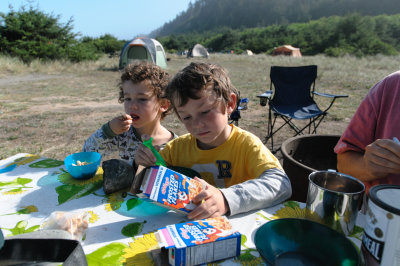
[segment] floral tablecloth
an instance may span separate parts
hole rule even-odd
[[[107,195],[103,192],[102,183],[102,169],[100,168],[95,177],[91,179],[81,181],[73,179],[66,171],[62,161],[51,159],[29,154],[21,153],[0,161],[0,227],[6,237],[35,231],[39,230],[45,220],[53,211],[74,212],[81,212],[86,211],[89,215],[89,226],[82,244],[89,265],[149,265],[153,263],[150,253],[152,249],[158,248],[154,233],[157,229],[168,225],[185,221],[185,217],[132,195],[126,191],[122,191]],[[269,208],[229,217],[232,224],[242,235],[241,257],[219,262],[218,265],[263,265],[263,261],[256,249],[253,240],[256,229],[268,221],[279,218],[292,217],[305,217],[305,203],[289,201],[282,204]],[[361,244],[362,228],[358,226],[354,234],[349,237],[358,248]],[[364,219],[359,214],[357,224]]]

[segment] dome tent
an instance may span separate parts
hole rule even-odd
[[[209,54],[206,48],[200,44],[197,44],[188,52],[187,57],[209,57]]]
[[[120,55],[119,68],[121,69],[131,62],[135,60],[143,60],[152,62],[163,68],[167,67],[165,52],[163,46],[157,40],[145,37],[139,37],[125,43],[124,47],[123,47]]]

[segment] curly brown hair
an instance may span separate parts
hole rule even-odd
[[[213,91],[216,95],[218,100],[221,100],[226,106],[231,100],[230,94],[233,92],[238,96],[238,92],[231,82],[227,72],[224,68],[216,64],[197,62],[192,62],[191,64],[177,73],[167,86],[166,93],[167,97],[170,101],[176,113],[176,107],[185,105],[189,99],[199,99],[203,92],[204,93],[211,94]]]
[[[124,98],[123,85],[125,81],[131,81],[135,84],[139,83],[143,81],[147,81],[148,88],[153,90],[154,95],[156,95],[159,100],[163,99],[167,100],[166,93],[166,88],[168,84],[169,80],[169,74],[160,67],[153,63],[146,61],[135,61],[127,65],[122,72],[120,80],[118,84],[119,90],[119,95],[118,102],[123,104]],[[171,107],[168,110],[162,113],[161,117],[162,119],[171,112]]]

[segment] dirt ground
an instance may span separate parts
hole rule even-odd
[[[18,153],[29,153],[62,160],[71,153],[80,151],[85,140],[105,123],[123,112],[123,106],[118,103],[118,83],[120,76],[117,58],[103,58],[95,62],[86,62],[75,64],[66,62],[38,63],[33,67],[14,65],[0,61],[0,160]],[[238,55],[214,54],[208,59],[194,59],[168,54],[169,60],[167,70],[171,77],[193,61],[200,61],[216,63],[226,68],[234,86],[240,91],[242,97],[249,98],[248,109],[241,112],[240,127],[251,132],[263,140],[267,131],[268,107],[260,106],[257,96],[270,88],[269,70],[272,65],[286,66],[318,65],[318,75],[316,83],[316,91],[334,94],[348,94],[348,98],[338,99],[317,131],[318,134],[341,135],[345,129],[360,102],[375,83],[387,75],[397,70],[400,56],[384,57],[380,56],[361,58],[349,57],[333,58],[322,56],[306,56],[295,58],[279,56],[257,55],[252,56]],[[165,126],[179,135],[187,132],[175,115],[170,115],[162,122]],[[283,141],[293,136],[295,132],[286,126],[275,135],[274,148],[278,148]],[[329,104],[321,96],[315,99],[322,109]],[[271,149],[271,141],[265,144]],[[283,121],[278,119],[278,124]],[[277,157],[281,157],[278,151]]]
[[[29,82],[33,81],[37,81],[53,79],[62,77],[62,75],[55,75],[37,74],[26,74],[28,75],[18,76],[8,77],[4,78],[0,78],[0,86],[3,86],[15,84]]]
[[[21,152],[40,153],[41,155],[63,159],[66,153],[79,150],[80,146],[89,133],[94,131],[102,123],[107,120],[103,117],[112,117],[111,113],[115,114],[122,111],[122,106],[117,102],[115,98],[105,99],[101,101],[89,101],[84,97],[74,97],[72,105],[70,100],[62,100],[68,98],[64,95],[46,95],[41,99],[35,95],[31,100],[37,104],[27,104],[22,112],[15,111],[16,118],[29,114],[29,117],[39,117],[44,116],[45,121],[39,121],[43,128],[31,128],[25,124],[22,131],[24,134],[28,133],[34,139],[43,129],[42,133],[50,136],[40,138],[30,143],[33,144],[47,140],[49,144],[41,143],[41,151],[20,143],[29,149],[26,150],[19,149]],[[262,107],[252,98],[248,109],[241,112],[241,118],[239,121],[239,126],[253,133],[264,140],[266,134],[267,116],[267,107]],[[26,86],[26,84],[53,82],[62,82],[63,80],[77,78],[72,74],[59,75],[36,74],[28,74],[24,75],[14,76],[0,79],[0,87]],[[87,113],[85,119],[97,119],[94,117],[102,117],[96,124],[96,126],[92,125],[79,133],[79,137],[76,136],[76,132],[62,131],[57,134],[50,132],[52,127],[56,127],[55,121],[50,122],[54,115],[63,113],[70,114],[67,119],[69,124],[77,125],[82,123],[82,116],[77,114],[83,111]],[[318,134],[341,134],[347,125],[348,121],[338,121],[325,119],[318,129]],[[178,134],[183,134],[187,132],[174,115],[170,115],[164,122],[164,124]],[[293,136],[294,132],[286,125],[274,138],[274,149],[277,149],[284,140]],[[16,123],[11,117],[11,113],[4,114],[0,108],[0,115],[5,119],[12,123]],[[15,140],[10,137],[7,141],[12,144]],[[271,149],[271,140],[265,144]],[[274,154],[281,159],[281,152]],[[278,119],[277,125],[282,123],[282,119]],[[297,124],[305,124],[301,121],[296,121]]]

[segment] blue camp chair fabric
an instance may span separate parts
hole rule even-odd
[[[247,98],[240,98],[240,96],[239,95],[237,102],[235,110],[230,114],[229,118],[229,122],[230,124],[232,123],[236,125],[237,127],[239,124],[239,120],[241,117],[240,111],[243,110],[247,110],[247,105],[249,101],[249,99]]]
[[[337,95],[315,92],[315,83],[317,76],[317,65],[308,65],[306,66],[272,66],[270,72],[270,90],[258,96],[260,99],[260,104],[264,106],[268,103],[269,107],[268,124],[268,128],[267,135],[264,142],[271,140],[272,151],[275,152],[280,149],[274,149],[273,135],[288,124],[295,132],[295,136],[304,134],[304,130],[309,134],[316,134],[318,127],[337,98],[348,97],[347,95]],[[322,111],[313,98],[317,95],[331,98],[331,102],[327,108]],[[309,120],[307,124],[300,128],[292,120]],[[274,128],[277,117],[284,119],[284,124],[278,128]]]

